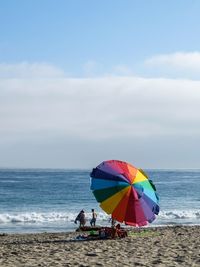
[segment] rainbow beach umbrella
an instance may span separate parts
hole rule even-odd
[[[108,214],[111,214],[112,218],[120,222],[123,222],[128,225],[137,226],[142,226],[152,222],[156,218],[154,214],[158,215],[159,211],[158,200],[158,196],[156,192],[156,188],[152,182],[142,170],[136,168],[130,164],[122,161],[114,160],[108,160],[110,161],[105,161],[92,170],[91,175],[91,189],[96,199],[100,203],[100,207]]]

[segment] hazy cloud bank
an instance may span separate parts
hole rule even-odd
[[[197,138],[200,133],[200,81],[187,79],[148,78],[132,76],[105,76],[97,78],[67,78],[63,71],[53,66],[26,63],[12,66],[0,64],[0,144],[5,154],[5,160],[0,163],[5,165],[6,160],[11,159],[12,165],[16,162],[17,154],[21,160],[21,164],[25,159],[25,166],[34,162],[39,166],[37,155],[41,155],[40,163],[46,166],[53,164],[60,167],[65,165],[63,157],[68,160],[68,165],[72,167],[79,154],[79,166],[87,165],[92,161],[104,158],[117,157],[126,155],[130,159],[137,152],[137,159],[144,161],[144,152],[151,157],[152,167],[163,150],[167,151],[169,160],[170,156],[169,147],[173,148],[177,144],[180,153],[181,144],[190,141],[191,147],[196,146],[192,139]],[[26,146],[32,152],[31,157],[26,161],[26,153],[21,151],[27,151]],[[50,159],[49,152],[53,150],[57,158]],[[178,155],[174,150],[172,160],[177,159]],[[11,155],[11,147],[16,151]],[[80,148],[88,152],[80,152]],[[39,145],[35,150],[35,144]],[[149,153],[152,149],[153,154]]]

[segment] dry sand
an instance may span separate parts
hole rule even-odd
[[[32,267],[37,266],[123,266],[172,266],[200,267],[200,226],[174,226],[172,227],[135,229],[129,232],[129,236],[123,239],[82,241],[76,241],[72,240],[80,233],[54,233],[32,234],[0,234],[0,266],[24,267],[28,266]]]

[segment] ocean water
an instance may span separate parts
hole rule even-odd
[[[90,189],[90,170],[35,169],[0,169],[0,233],[7,232],[7,233],[36,232],[49,232],[72,231],[78,227],[74,222],[75,217],[80,210],[84,209],[86,213],[87,223],[89,226],[91,208],[93,208],[98,212],[97,225],[109,225],[109,216],[101,210]],[[181,224],[196,224],[200,225],[200,170],[145,170],[151,180],[152,179],[157,189],[157,192],[160,198],[160,212],[156,219],[150,226]]]

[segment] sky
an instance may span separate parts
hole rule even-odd
[[[178,169],[199,168],[200,142],[200,0],[170,0],[166,1],[154,0],[112,0],[108,1],[80,0],[7,0],[0,2],[0,168],[42,168],[91,169],[105,160],[116,159],[127,161],[137,167],[145,169]]]

